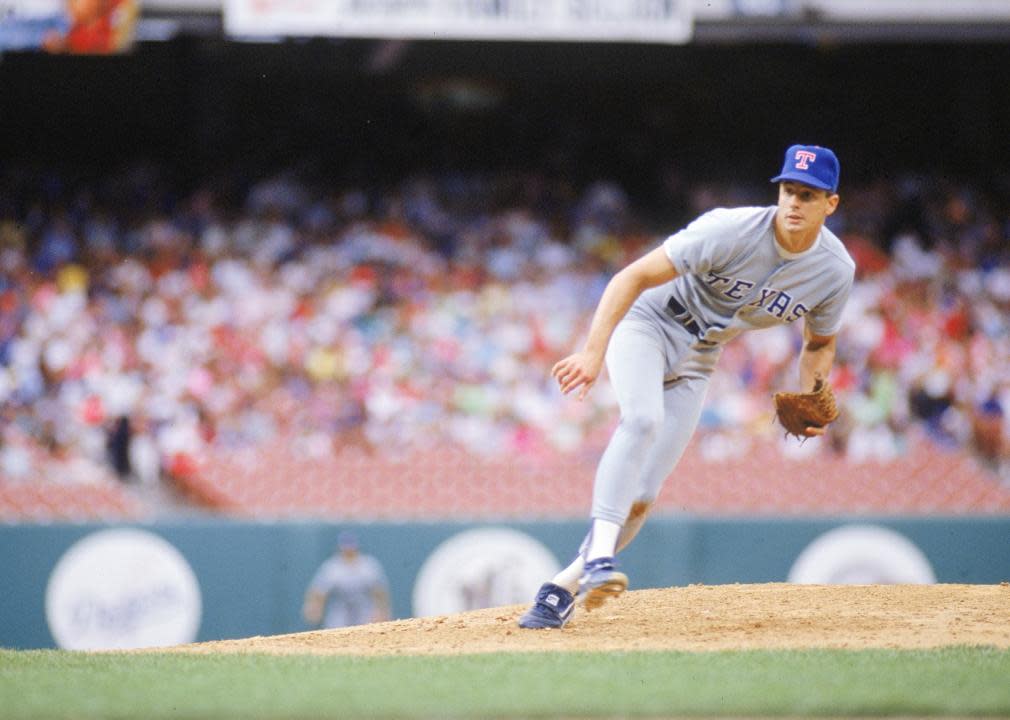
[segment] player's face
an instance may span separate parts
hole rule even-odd
[[[787,181],[779,184],[779,195],[777,215],[780,229],[791,234],[802,234],[818,230],[828,216],[834,212],[838,205],[839,195],[797,182]]]

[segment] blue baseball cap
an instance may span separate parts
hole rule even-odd
[[[772,178],[770,182],[794,181],[829,191],[833,193],[837,191],[840,169],[839,162],[833,151],[827,148],[814,145],[804,145],[799,144],[789,147],[785,154],[782,170],[780,174]]]
[[[348,550],[357,550],[359,546],[357,536],[352,532],[348,530],[343,530],[338,537],[338,547],[341,551]]]

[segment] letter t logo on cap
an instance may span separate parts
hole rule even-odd
[[[812,152],[804,150],[798,150],[795,155],[796,163],[795,168],[798,169],[805,170],[809,169],[809,162],[813,162],[816,158],[816,154]]]

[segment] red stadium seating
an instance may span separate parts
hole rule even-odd
[[[0,483],[0,522],[114,521],[139,519],[145,515],[145,509],[142,503],[128,494],[123,487],[112,484],[66,484],[49,481],[32,481],[34,482]]]
[[[201,459],[198,471],[176,480],[191,498],[224,512],[251,517],[323,517],[369,519],[433,519],[449,517],[494,518],[539,518],[583,516],[588,512],[596,454],[572,456],[479,458],[452,448],[438,448],[395,459],[372,457],[356,448],[345,448],[325,458],[299,457],[286,442],[276,442],[265,448]],[[775,443],[759,443],[742,458],[707,461],[694,443],[688,451],[658,501],[657,511],[731,515],[874,514],[961,514],[1010,513],[1010,489],[964,452],[947,452],[922,442],[899,460],[854,464],[824,452],[800,459],[786,458]]]
[[[443,447],[396,456],[369,453],[356,446],[345,446],[322,458],[299,455],[291,442],[278,440],[268,445],[198,458],[176,458],[170,465],[173,485],[192,506],[250,519],[331,518],[362,520],[430,520],[450,518],[542,519],[585,516],[588,511],[599,441],[589,453],[479,457],[457,448]],[[901,459],[853,463],[822,450],[796,458],[786,456],[783,443],[756,441],[745,453],[729,459],[707,459],[700,442],[693,442],[658,500],[656,512],[716,515],[945,514],[993,514],[1010,512],[1010,488],[964,451],[944,451],[920,439]],[[0,522],[121,521],[156,516],[160,508],[116,481],[68,482],[44,479],[29,481],[0,481]]]

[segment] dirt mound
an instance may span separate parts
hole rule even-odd
[[[577,610],[573,620],[561,631],[531,631],[518,629],[515,621],[526,606],[507,606],[452,615],[394,621],[350,628],[191,644],[171,649],[179,652],[376,655],[408,655],[546,651],[711,650],[777,648],[925,648],[954,645],[986,645],[1010,649],[1010,582],[999,585],[924,585],[824,586],[780,584],[703,586],[632,591],[592,613]]]

